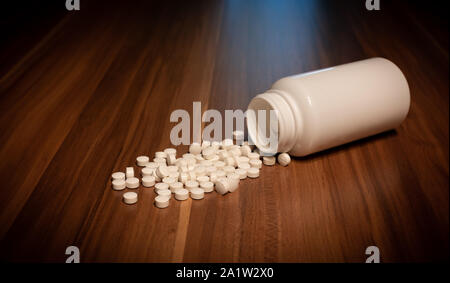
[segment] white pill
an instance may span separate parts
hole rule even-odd
[[[231,139],[224,139],[222,142],[222,148],[226,150],[229,150],[233,145],[233,140]]]
[[[258,153],[254,152],[251,152],[247,154],[247,156],[250,160],[255,159],[260,159],[260,155]]]
[[[122,190],[126,188],[126,184],[125,180],[121,179],[117,179],[112,181],[112,188],[115,190]]]
[[[112,174],[112,180],[125,180],[126,175],[124,174],[126,173],[120,172],[116,172]]]
[[[155,153],[155,158],[161,158],[165,159],[167,156],[168,155],[164,152],[162,151],[158,151],[156,152]]]
[[[189,152],[192,154],[196,154],[194,155],[200,154],[202,150],[202,146],[198,143],[192,143],[189,148]]]
[[[191,171],[189,172],[188,173],[189,177],[189,181],[195,181],[197,178],[196,174],[194,173],[196,172]]]
[[[230,187],[229,191],[232,192],[233,192],[238,189],[240,180],[240,175],[239,175],[235,173],[230,173],[232,174],[228,174],[227,177],[230,183]]]
[[[264,165],[268,166],[272,166],[275,165],[276,160],[274,156],[265,156],[264,155],[263,160]]]
[[[169,206],[169,200],[170,198],[166,196],[162,196],[160,195],[155,197],[155,206],[158,208],[165,208]]]
[[[213,173],[219,178],[224,177],[225,177],[227,173],[225,171],[221,170],[218,170]]]
[[[241,163],[249,163],[250,161],[251,160],[247,157],[245,156],[241,156],[239,157],[238,158],[238,164]]]
[[[169,173],[171,173],[178,172],[179,168],[177,166],[171,165],[172,166],[167,166],[167,169]]]
[[[262,161],[258,159],[253,159],[249,161],[250,166],[256,168],[261,169],[262,167]]]
[[[149,162],[144,166],[148,168],[155,169],[159,167],[159,164],[155,162]]]
[[[202,150],[202,154],[205,159],[209,160],[211,156],[215,155],[216,151],[215,149],[211,147],[207,147]]]
[[[139,186],[139,179],[135,177],[131,177],[126,179],[126,187],[132,189],[138,188]]]
[[[188,199],[189,195],[189,191],[185,189],[179,189],[175,191],[175,199],[180,200],[180,201]]]
[[[240,151],[241,149],[241,155],[243,156],[247,156],[248,158],[248,154],[251,153],[251,149],[250,146],[246,145],[242,145],[244,146],[241,146]]]
[[[247,170],[239,168],[235,170],[235,173],[239,175],[241,180],[246,179],[247,177]]]
[[[192,199],[199,200],[204,198],[204,190],[200,188],[194,188],[190,190],[190,195]]]
[[[169,189],[169,185],[165,183],[158,183],[154,185],[155,189],[155,192],[158,193],[158,191],[163,190],[167,190]]]
[[[201,146],[202,148],[203,149],[211,146],[211,142],[209,141],[203,141]]]
[[[236,149],[232,149],[228,151],[229,154],[234,157],[238,157],[242,155],[241,150],[238,148],[234,148]]]
[[[127,192],[123,194],[123,199],[124,203],[129,204],[135,204],[137,202],[138,198],[138,197],[137,193],[133,192]]]
[[[201,181],[200,186],[204,191],[206,193],[212,192],[214,189],[214,183],[213,183],[209,181],[205,181],[207,182],[202,182]]]
[[[229,192],[230,186],[229,181],[226,179],[228,178],[221,178],[217,180],[215,184],[215,189],[219,194],[224,195]]]
[[[155,169],[150,168],[148,167],[144,167],[143,169],[142,167],[141,173],[142,177],[148,176],[152,176]]]
[[[194,166],[197,162],[198,161],[194,158],[196,157],[192,158],[186,158],[187,166]]]
[[[169,177],[165,177],[162,179],[163,183],[164,183],[168,184],[170,187],[170,184],[174,183],[178,180],[177,179]]]
[[[205,168],[206,175],[209,176],[214,172],[218,170],[217,169],[215,166],[209,166]]]
[[[171,172],[170,174],[169,172],[169,177],[174,178],[177,180],[178,180],[180,173],[178,172]]]
[[[278,163],[283,166],[288,166],[291,161],[291,159],[288,153],[282,153],[278,155]]]
[[[174,165],[176,161],[177,160],[175,155],[173,154],[168,154],[168,155],[166,160],[168,165]]]
[[[210,156],[208,160],[209,160],[214,163],[220,160],[218,155],[215,154],[215,155]]]
[[[209,177],[207,176],[198,176],[196,181],[200,183],[204,182],[208,182],[209,181]]]
[[[214,164],[215,167],[220,170],[221,169],[225,167],[226,166],[225,162],[221,161],[216,161]]]
[[[226,157],[224,161],[227,166],[234,166],[232,167],[236,166],[236,162],[234,158],[232,157]]]
[[[187,162],[184,158],[180,158],[178,159],[177,160],[177,161],[175,165],[180,168],[181,167],[187,166]]]
[[[163,178],[168,176],[169,174],[169,170],[168,172],[167,166],[163,165],[159,166],[156,170],[156,173],[158,177],[162,179]]]
[[[176,157],[177,150],[174,148],[167,148],[164,150],[164,154],[165,152],[167,156],[171,155],[175,155]]]
[[[190,153],[186,153],[181,156],[186,160],[187,159],[195,159],[195,155]]]
[[[175,183],[170,184],[170,190],[173,194],[174,193],[178,190],[181,189],[183,189],[183,183],[179,182],[175,182]]]
[[[158,164],[158,167],[162,165],[166,165],[166,159],[164,158],[157,157],[153,159],[153,163],[154,162]]]
[[[205,167],[200,165],[201,166],[197,166],[194,171],[197,177],[201,176],[205,176],[206,174],[206,169]]]
[[[154,170],[153,173],[153,177],[154,177],[156,182],[161,182],[161,178],[156,174],[156,170]]]
[[[134,177],[134,168],[132,167],[126,167],[126,178]]]
[[[179,180],[179,182],[186,183],[189,179],[189,174],[185,172],[181,172],[183,173],[180,173]]]
[[[259,176],[259,171],[261,171],[257,168],[253,167],[247,170],[247,176],[250,178],[258,178]]]
[[[226,173],[234,173],[235,169],[235,168],[234,166],[226,165],[228,166],[224,166],[222,170]]]
[[[200,184],[196,181],[190,180],[191,181],[187,181],[185,184],[186,189],[190,190],[198,187],[199,185]]]
[[[157,193],[157,195],[161,196],[165,196],[166,197],[171,198],[171,194],[172,194],[170,190],[159,190]]]
[[[211,144],[211,148],[212,147],[217,150],[219,150],[221,147],[221,142],[215,141],[214,140]]]
[[[249,163],[239,163],[238,166],[238,168],[246,170],[250,169],[251,167]]]
[[[155,178],[156,177],[150,176],[144,176],[142,179],[142,185],[145,187],[150,187],[154,186],[156,181]]]
[[[217,153],[219,157],[219,159],[223,161],[227,158],[229,157],[229,155],[228,151],[224,150],[221,150],[221,151]]]
[[[197,154],[196,156],[195,154],[195,160],[196,158],[197,162],[205,160],[201,154]]]
[[[149,161],[149,157],[147,156],[138,156],[136,159],[136,164],[141,167],[146,166],[146,165]]]

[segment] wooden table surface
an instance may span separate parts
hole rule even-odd
[[[79,246],[81,262],[365,262],[365,247],[378,246],[383,262],[437,261],[449,259],[449,91],[448,22],[438,2],[381,1],[381,11],[367,11],[363,1],[82,1],[80,11],[66,11],[63,1],[54,1],[39,9],[15,12],[3,9],[0,55],[0,254],[2,261],[41,261],[64,262],[66,246]],[[155,151],[170,147],[170,113],[176,109],[192,110],[192,101],[201,101],[203,109],[245,109],[253,96],[268,89],[277,78],[376,56],[386,57],[396,63],[407,77],[411,91],[411,110],[405,122],[396,130],[304,158],[297,158],[287,167],[263,167],[260,179],[242,181],[238,192],[222,196],[212,192],[202,201],[172,201],[169,208],[160,210],[153,206],[153,189],[138,188],[139,202],[131,207],[121,202],[122,193],[111,189],[110,174],[133,164],[138,155],[153,155]],[[178,148],[180,154],[187,150],[186,146]]]

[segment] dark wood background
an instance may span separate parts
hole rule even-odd
[[[436,1],[381,1],[381,11],[366,11],[364,1],[81,1],[81,11],[67,12],[62,1],[21,1],[10,9],[2,5],[0,60],[0,252],[2,261],[45,261],[64,262],[66,246],[79,246],[82,262],[364,262],[366,246],[379,246],[382,262],[440,261],[449,259],[449,86],[448,22],[445,9]],[[153,207],[154,190],[140,188],[138,205],[128,206],[121,202],[122,192],[111,191],[109,175],[134,163],[136,157],[169,147],[170,113],[176,109],[191,110],[193,101],[202,101],[202,109],[244,109],[253,96],[269,88],[272,83],[281,77],[375,56],[385,57],[396,63],[407,76],[412,96],[411,110],[405,122],[396,130],[294,161],[289,167],[263,168],[260,179],[243,181],[237,192],[222,197],[212,192],[202,201],[171,202],[170,208],[161,210]]]

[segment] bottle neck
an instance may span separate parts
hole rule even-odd
[[[297,132],[295,116],[286,98],[281,94],[276,91],[271,90],[267,92],[256,96],[250,103],[248,109],[253,111],[254,114],[247,115],[247,125],[249,137],[256,146],[263,152],[274,154],[278,152],[288,152],[295,146]],[[270,133],[278,136],[276,145],[271,144],[267,144],[267,140],[272,140],[272,138],[267,138],[268,129],[275,130]],[[266,115],[260,115],[257,110],[266,110]],[[274,127],[273,122],[275,121],[278,124]],[[273,113],[276,117],[276,120],[273,120]],[[266,126],[266,131],[260,128]],[[270,112],[272,112],[272,121],[270,117]],[[265,123],[260,120],[265,118]]]

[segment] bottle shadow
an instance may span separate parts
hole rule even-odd
[[[292,160],[305,161],[309,161],[323,158],[325,156],[336,154],[354,147],[361,146],[371,143],[378,140],[386,139],[397,136],[398,134],[396,130],[390,130],[385,132],[368,137],[348,143],[335,147],[318,152],[307,156],[301,157],[297,157],[291,156]]]

